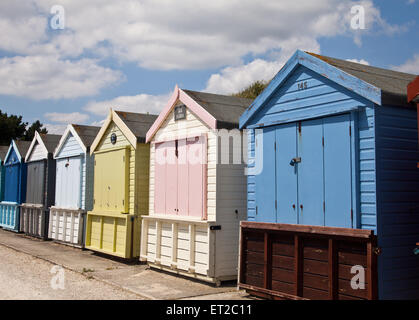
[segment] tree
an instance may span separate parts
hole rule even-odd
[[[10,115],[3,113],[0,109],[0,145],[9,145],[12,139],[31,141],[35,135],[35,131],[42,133],[47,133],[46,127],[45,129],[42,123],[38,120],[36,121],[27,128],[28,123],[22,121],[22,116]]]
[[[6,113],[2,113],[0,109],[0,145],[6,145],[10,144],[11,140],[18,138],[23,138],[25,134],[26,130],[27,123],[22,122],[22,116],[10,115],[10,116]]]
[[[268,81],[256,81],[241,91],[235,94],[233,94],[233,96],[251,99],[253,100],[254,99],[266,88],[269,83]]]
[[[38,120],[37,120],[27,129],[24,136],[24,140],[28,141],[32,141],[35,135],[35,131],[37,131],[40,133],[44,133],[44,134],[48,133],[47,129],[43,127],[43,124]]]

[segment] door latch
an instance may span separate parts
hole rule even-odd
[[[295,166],[296,163],[300,163],[301,161],[301,157],[297,157],[293,158],[290,162],[291,167],[292,166]]]

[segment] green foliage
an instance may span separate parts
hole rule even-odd
[[[0,109],[0,145],[9,145],[12,139],[25,140],[30,141],[34,138],[35,131],[39,131],[41,133],[47,133],[46,128],[43,128],[43,124],[38,120],[35,122],[27,129],[28,123],[22,121],[22,116],[10,115],[3,113]]]
[[[37,131],[40,133],[47,133],[47,129],[45,128],[43,128],[43,124],[38,120],[37,120],[27,129],[24,136],[24,140],[28,141],[32,141],[35,135],[35,131]]]
[[[234,94],[233,95],[233,96],[245,98],[250,99],[254,99],[266,88],[269,83],[270,82],[264,81],[256,81],[238,93]]]

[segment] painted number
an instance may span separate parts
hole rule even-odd
[[[307,89],[308,85],[307,87],[307,81],[303,81],[305,82],[301,82],[297,84],[298,88],[298,90],[303,90]]]

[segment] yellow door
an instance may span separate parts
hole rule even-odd
[[[95,211],[110,211],[120,213],[128,213],[128,162],[129,160],[127,148],[118,150],[100,153],[95,153],[95,184],[94,189]]]

